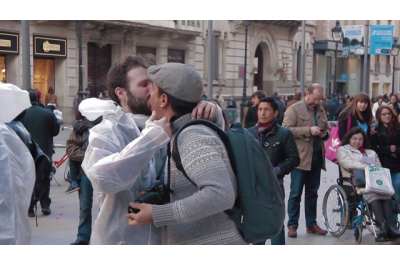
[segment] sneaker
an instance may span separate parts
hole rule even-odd
[[[65,192],[66,194],[70,194],[71,193],[79,190],[80,189],[79,185],[75,185],[75,186],[70,185],[66,191]]]

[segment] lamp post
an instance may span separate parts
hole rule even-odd
[[[337,85],[336,81],[337,71],[337,56],[338,44],[340,41],[342,37],[342,29],[340,25],[340,21],[338,20],[337,19],[335,27],[331,29],[332,34],[332,38],[335,42],[335,53],[334,72],[334,87],[333,92],[336,93],[337,93]]]
[[[245,28],[245,52],[244,69],[244,73],[243,80],[244,78],[243,87],[243,94],[241,106],[241,122],[243,121],[244,117],[243,111],[246,104],[247,92],[246,94],[247,87],[246,83],[247,75],[247,44],[248,28],[251,24],[251,21],[242,20],[242,24]]]
[[[82,53],[82,20],[79,20],[78,23],[78,34],[79,52],[79,94],[78,92],[79,104],[83,99],[83,76]]]
[[[394,94],[394,90],[395,72],[395,67],[396,57],[398,56],[400,49],[400,45],[398,42],[397,44],[398,40],[399,39],[395,38],[394,37],[393,42],[391,54],[393,57],[393,68],[392,73],[393,71],[392,84],[392,94]]]

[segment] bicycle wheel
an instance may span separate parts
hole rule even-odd
[[[70,170],[69,161],[70,160],[65,161],[66,163],[66,164],[64,172],[64,180],[68,182],[71,182],[70,174]]]

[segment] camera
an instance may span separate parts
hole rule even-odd
[[[158,180],[155,182],[146,189],[144,194],[134,201],[136,203],[143,203],[159,205],[165,204],[170,202],[170,197],[169,192],[170,192],[166,186],[161,180]],[[141,210],[128,206],[128,213],[137,213]]]

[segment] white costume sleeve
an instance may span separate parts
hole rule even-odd
[[[140,175],[141,171],[147,166],[156,153],[169,142],[170,138],[161,127],[152,122],[147,121],[145,127],[140,134],[137,126],[131,119],[119,118],[114,115],[109,116],[105,115],[104,121],[90,130],[89,141],[89,145],[86,151],[82,167],[96,190],[104,193],[113,194],[129,188]],[[131,115],[123,114],[128,117]]]
[[[30,203],[35,181],[35,167],[33,159],[29,151],[15,132],[8,128],[4,123],[0,123],[0,214],[0,245],[21,244],[25,245],[30,244],[31,236],[31,225],[27,214]]]

